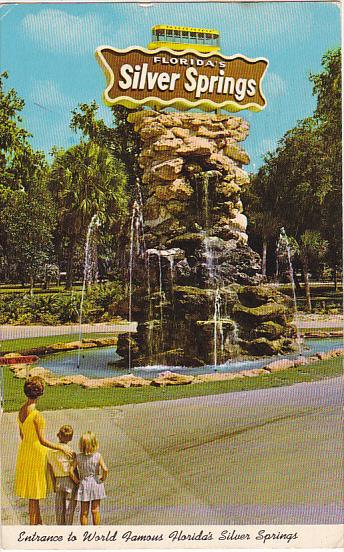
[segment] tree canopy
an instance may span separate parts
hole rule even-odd
[[[93,141],[79,143],[68,150],[55,150],[53,163],[50,171],[49,188],[54,198],[58,215],[59,242],[66,245],[67,253],[67,287],[71,287],[73,279],[73,270],[76,250],[78,243],[85,241],[88,226],[92,218],[96,214],[109,231],[126,212],[127,207],[126,182],[126,177],[123,164],[112,156],[105,147],[99,145]]]
[[[275,151],[267,154],[264,159],[264,164],[251,179],[251,186],[246,197],[249,218],[254,232],[259,235],[263,244],[270,238],[277,240],[279,229],[283,226],[289,235],[299,243],[300,260],[306,280],[310,261],[318,254],[318,262],[325,257],[335,273],[340,263],[341,252],[341,101],[340,48],[326,52],[322,60],[322,71],[318,74],[310,75],[314,94],[317,98],[317,104],[313,116],[300,121],[281,138]]]

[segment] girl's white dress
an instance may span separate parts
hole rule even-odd
[[[76,500],[81,501],[86,501],[88,502],[94,500],[102,499],[106,497],[104,485],[99,479],[100,468],[100,464],[99,464],[101,456],[99,452],[96,452],[92,454],[85,454],[83,453],[77,454],[76,459],[80,482],[76,496]]]

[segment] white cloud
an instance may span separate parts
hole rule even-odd
[[[39,13],[26,15],[22,23],[23,29],[26,35],[43,49],[50,51],[77,55],[93,51],[98,45],[104,41],[104,36],[111,35],[99,16],[93,14],[89,14],[82,16],[76,16],[65,13],[61,10],[51,9],[43,9]]]
[[[56,108],[71,109],[76,105],[76,101],[74,99],[67,96],[60,89],[58,84],[51,80],[36,80],[31,90],[30,97],[31,101],[43,108],[52,109]]]

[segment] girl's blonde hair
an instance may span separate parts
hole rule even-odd
[[[89,431],[88,431],[81,436],[79,442],[79,448],[82,453],[87,454],[91,454],[97,451],[99,446],[99,444],[96,436],[93,432]]]

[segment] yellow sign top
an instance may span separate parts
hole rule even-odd
[[[220,34],[218,30],[212,29],[196,28],[190,27],[176,26],[159,24],[152,27],[152,31],[157,30],[172,30],[188,32],[195,32],[213,34],[217,36],[221,35]]]

